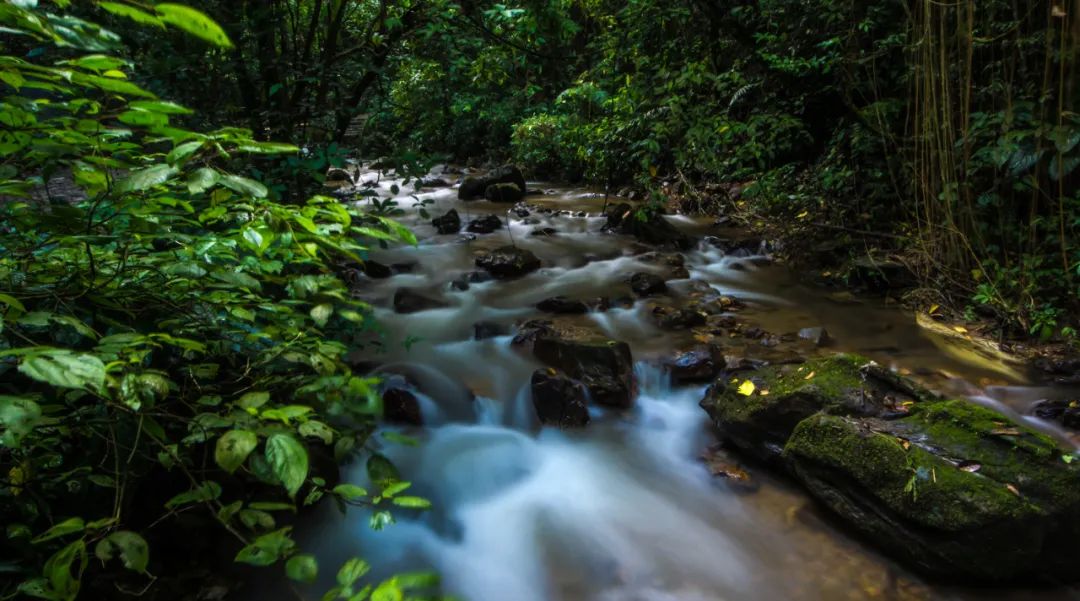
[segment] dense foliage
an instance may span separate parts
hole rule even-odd
[[[255,567],[282,564],[291,579],[311,583],[319,573],[315,557],[301,552],[290,534],[295,513],[324,499],[374,506],[373,528],[394,520],[387,508],[424,509],[428,501],[408,495],[385,458],[368,453],[375,491],[337,483],[337,463],[364,450],[382,405],[371,380],[354,374],[344,359],[347,347],[362,344],[371,331],[367,306],[351,298],[348,274],[361,265],[368,241],[414,241],[411,233],[386,217],[365,214],[327,197],[278,198],[246,172],[252,155],[296,154],[291,145],[256,141],[247,129],[225,128],[204,132],[186,129],[192,110],[157,97],[128,78],[132,68],[115,33],[67,12],[67,1],[44,6],[25,0],[0,4],[0,24],[8,36],[0,67],[4,90],[0,111],[0,316],[0,542],[0,598],[18,595],[60,601],[150,594],[154,598],[180,598],[189,587],[175,587],[189,564],[224,556]],[[211,19],[185,5],[163,3],[150,7],[99,1],[94,7],[155,31],[181,31],[210,46],[229,47],[230,39]],[[421,590],[434,582],[428,575],[405,575],[365,585],[366,563],[356,558],[343,566],[327,599],[402,599],[402,590]]]

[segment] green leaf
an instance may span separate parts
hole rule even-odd
[[[6,294],[0,294],[0,303],[7,305],[21,312],[25,312],[26,310],[22,303],[14,297]]]
[[[299,425],[298,430],[300,436],[317,438],[321,440],[324,444],[329,445],[333,443],[334,437],[334,432],[329,426],[322,422],[315,420],[309,420]]]
[[[215,449],[215,461],[220,467],[231,474],[242,465],[250,454],[258,446],[258,439],[255,433],[244,430],[231,430],[218,439]]]
[[[184,5],[168,3],[162,3],[155,6],[161,20],[215,45],[224,48],[231,48],[233,45],[224,31],[218,24],[205,14],[197,10]]]
[[[238,193],[255,198],[265,198],[268,194],[268,189],[261,183],[251,179],[234,175],[224,175],[221,179],[221,184]]]
[[[49,558],[43,568],[43,574],[47,580],[53,594],[50,598],[55,600],[72,601],[78,596],[82,576],[87,564],[87,559],[85,542],[81,539],[71,543]]]
[[[239,144],[238,149],[241,152],[260,154],[270,154],[293,153],[299,152],[299,147],[290,144],[270,142],[263,142],[249,141]]]
[[[180,144],[170,151],[166,157],[167,162],[171,165],[175,165],[186,160],[200,150],[203,145],[203,141],[191,141]]]
[[[175,496],[166,503],[165,507],[169,509],[174,509],[186,505],[197,503],[204,503],[219,498],[222,491],[221,486],[215,482],[207,481],[193,489]]]
[[[392,578],[379,584],[379,585],[371,594],[370,601],[403,601],[404,595],[396,580]]]
[[[129,103],[129,107],[140,111],[170,115],[175,114],[192,114],[194,111],[186,107],[169,101],[153,100],[140,100]]]
[[[388,498],[392,498],[399,493],[404,491],[411,487],[411,482],[403,481],[391,483],[382,490],[381,496]]]
[[[427,509],[431,507],[431,504],[429,500],[420,497],[412,496],[403,496],[393,498],[393,504],[402,507],[420,509]]]
[[[103,1],[97,3],[101,8],[113,14],[128,18],[140,24],[164,27],[162,21],[155,15],[129,5],[116,2]]]
[[[85,523],[83,519],[79,517],[74,517],[63,521],[55,525],[42,534],[31,540],[35,544],[51,540],[77,532],[82,532],[85,528]]]
[[[286,527],[259,537],[251,544],[245,547],[237,554],[235,561],[241,563],[257,566],[266,566],[271,565],[291,552],[295,547],[295,543],[289,536],[292,527]]]
[[[268,402],[270,397],[269,392],[259,391],[246,393],[237,400],[238,406],[246,410],[253,409],[257,409]]]
[[[391,483],[400,479],[399,472],[390,460],[380,454],[375,453],[370,456],[366,465],[367,473],[372,481],[382,486],[386,486]]]
[[[119,192],[134,192],[146,190],[153,187],[161,184],[167,181],[180,171],[175,167],[167,164],[160,164],[134,172],[116,185]]]
[[[29,434],[41,419],[42,413],[38,404],[28,398],[0,395],[0,425],[4,429],[0,437],[0,445],[12,449],[18,447],[22,439]]]
[[[351,587],[362,577],[369,572],[370,566],[367,562],[359,558],[350,558],[340,569],[336,577],[337,583],[343,587]]]
[[[352,484],[339,484],[332,489],[332,492],[347,501],[353,501],[367,496],[368,493],[366,489]]]
[[[333,312],[333,306],[329,304],[320,304],[311,309],[310,315],[315,323],[320,327],[324,327],[331,316]]]
[[[93,355],[62,350],[39,351],[25,357],[18,367],[18,371],[31,378],[61,388],[86,389],[96,391],[103,390],[106,373],[104,363]]]
[[[103,562],[106,562],[118,556],[126,569],[141,573],[145,573],[149,559],[149,547],[145,540],[138,534],[128,531],[117,531],[100,541],[95,548],[95,556]]]
[[[291,557],[286,564],[286,573],[290,579],[300,582],[307,583],[311,583],[315,581],[318,573],[318,565],[315,557],[308,554],[304,554]]]
[[[205,167],[198,169],[189,176],[186,184],[189,192],[192,194],[200,194],[216,185],[220,180],[220,173],[211,168]]]
[[[272,435],[267,439],[265,454],[266,458],[274,473],[281,481],[283,486],[291,497],[295,496],[307,477],[309,464],[307,451],[300,442],[290,435],[278,433]]]

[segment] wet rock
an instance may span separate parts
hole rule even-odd
[[[831,343],[832,339],[828,332],[822,327],[812,327],[799,330],[798,337],[809,342],[815,346],[820,347],[825,346]]]
[[[439,234],[447,235],[456,233],[460,231],[462,224],[460,217],[456,209],[452,209],[444,215],[433,219],[432,224],[437,230]]]
[[[490,214],[471,220],[467,227],[467,231],[479,234],[489,234],[498,230],[503,226],[502,221],[495,215]]]
[[[469,282],[466,276],[462,276],[455,279],[450,282],[450,289],[457,291],[468,291],[471,287]]]
[[[461,242],[470,242],[474,241],[478,239],[478,235],[471,233],[467,233],[459,236],[458,241]]]
[[[547,227],[536,229],[530,232],[530,236],[543,236],[548,237],[557,235],[557,231],[555,228]]]
[[[518,185],[513,183],[496,183],[488,186],[485,192],[485,198],[490,201],[507,203],[520,201],[524,196],[523,189],[518,187]]]
[[[513,201],[520,200],[526,189],[525,180],[521,172],[516,166],[508,165],[494,170],[483,176],[470,176],[465,178],[459,188],[459,200],[471,200],[483,197],[490,186],[501,184],[512,184],[518,187],[518,197]]]
[[[712,381],[726,366],[723,355],[718,347],[707,348],[700,347],[691,350],[679,352],[664,361],[664,366],[670,374],[673,382],[677,385],[691,383]]]
[[[714,419],[724,439],[742,450],[784,466],[813,496],[881,548],[926,574],[987,584],[1042,577],[1053,581],[1077,579],[1070,553],[1080,532],[1080,463],[1066,461],[1057,442],[1013,419],[968,401],[942,399],[858,356],[843,355],[810,361],[800,367],[771,367],[714,384],[702,404]]]
[[[540,331],[533,334],[537,337],[533,346],[533,353],[542,363],[560,370],[583,383],[594,401],[602,405],[625,408],[632,405],[637,390],[633,372],[633,361],[629,345],[614,340],[564,337]]]
[[[506,335],[508,332],[508,328],[501,324],[483,321],[478,322],[473,325],[475,340],[483,340]]]
[[[485,191],[488,185],[484,178],[475,176],[467,176],[462,181],[459,187],[458,194],[458,198],[465,201],[478,199],[483,197]]]
[[[534,344],[540,338],[546,336],[554,336],[556,332],[552,321],[539,319],[525,321],[520,325],[512,341],[512,346],[526,346]]]
[[[1044,400],[1035,403],[1032,407],[1031,413],[1038,418],[1058,423],[1064,427],[1073,430],[1080,430],[1080,400]]]
[[[391,268],[395,274],[407,273],[413,273],[417,267],[418,263],[414,261],[410,262],[403,262],[395,263],[391,264]]]
[[[448,187],[452,184],[445,179],[436,177],[437,178],[428,178],[421,180],[420,184],[422,188],[441,188]]]
[[[655,322],[661,329],[669,331],[686,330],[704,325],[707,321],[706,315],[690,308],[681,308],[666,306],[658,306],[653,308],[652,314]]]
[[[328,184],[345,185],[352,185],[354,182],[353,176],[346,170],[341,168],[329,168],[326,173],[324,181]]]
[[[466,278],[469,283],[482,283],[491,281],[494,279],[492,275],[485,271],[472,271],[467,274]]]
[[[590,418],[587,406],[585,389],[582,384],[552,369],[541,369],[534,372],[531,381],[531,388],[534,406],[541,424],[563,428],[583,427],[589,423]]]
[[[597,312],[606,312],[612,307],[611,302],[609,298],[605,297],[598,297],[588,300],[586,303],[590,310]]]
[[[512,246],[505,246],[484,254],[476,259],[476,265],[490,273],[494,278],[500,280],[520,277],[537,270],[541,267],[541,261],[530,251]]]
[[[607,219],[605,223],[604,230],[633,236],[645,243],[682,250],[689,250],[694,244],[692,239],[681,232],[662,217],[659,213],[646,211],[642,219],[628,203],[622,203],[610,209],[606,214]]]
[[[667,287],[663,278],[655,274],[647,273],[634,273],[630,279],[630,285],[633,292],[640,297],[654,296],[662,294],[667,291]]]
[[[382,395],[385,420],[392,422],[418,426],[423,424],[423,420],[419,401],[415,395],[407,389],[399,388],[391,388],[384,391]]]
[[[447,307],[448,304],[440,300],[427,297],[413,289],[405,288],[401,288],[396,291],[393,299],[393,304],[395,312],[401,314],[408,314]]]
[[[643,262],[659,265],[666,267],[670,270],[669,279],[688,279],[690,276],[689,272],[685,266],[685,257],[680,253],[666,253],[654,251],[638,255],[637,259]]]
[[[365,260],[362,265],[363,271],[368,277],[375,279],[383,279],[391,277],[393,275],[393,271],[390,267],[372,260]]]
[[[524,203],[514,206],[513,212],[516,216],[523,219],[530,217],[531,213],[527,207]]]
[[[537,309],[544,312],[558,314],[582,314],[587,313],[589,309],[587,305],[582,301],[561,296],[557,296],[544,300],[537,304]]]

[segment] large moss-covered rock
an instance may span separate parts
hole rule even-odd
[[[1041,577],[1056,580],[1076,580],[1079,576],[1071,562],[1072,548],[1080,534],[1080,462],[1073,462],[1055,440],[992,410],[965,400],[941,399],[857,356],[843,356],[809,362],[798,368],[772,367],[751,374],[754,391],[747,395],[746,378],[715,384],[703,402],[729,442],[758,456],[779,461],[813,495],[871,541],[924,572],[943,577],[989,583]]]
[[[854,355],[839,355],[826,359],[812,360],[800,365],[780,365],[764,368],[737,378],[717,381],[710,387],[701,403],[728,441],[743,450],[765,460],[778,459],[787,440],[799,422],[821,411],[854,415],[887,415],[907,412],[912,403],[932,395],[910,385],[865,359]],[[746,381],[753,382],[752,391],[747,395]]]

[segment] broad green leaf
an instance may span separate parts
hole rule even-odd
[[[295,547],[295,543],[289,535],[292,527],[286,527],[259,537],[249,545],[245,547],[237,554],[235,561],[257,566],[266,566],[271,565],[289,554]]]
[[[0,435],[0,445],[10,449],[18,447],[22,439],[29,434],[41,419],[42,413],[38,404],[27,398],[0,395],[0,426],[4,430]]]
[[[36,352],[23,358],[18,368],[21,373],[36,380],[61,388],[88,389],[96,392],[103,389],[106,375],[104,363],[94,355],[63,350],[48,350]]]
[[[116,2],[103,1],[97,3],[101,8],[116,15],[128,18],[140,24],[162,27],[164,26],[161,20],[157,16],[127,4]]]
[[[307,583],[313,583],[318,574],[318,566],[316,558],[312,555],[306,554],[292,556],[286,563],[286,573],[290,579],[300,582]]]
[[[277,433],[267,438],[265,456],[273,471],[291,497],[295,496],[307,477],[309,465],[307,451],[300,442],[290,435]]]
[[[249,409],[257,409],[269,401],[270,396],[268,392],[260,391],[246,393],[237,400],[238,406],[246,410]]]
[[[0,293],[0,304],[4,304],[17,310],[21,312],[25,312],[26,310],[22,303],[14,297],[9,295]]]
[[[219,498],[222,491],[221,487],[217,482],[207,481],[193,489],[175,496],[165,504],[166,508],[173,509],[186,505],[197,503],[204,503]]]
[[[299,147],[289,144],[270,142],[262,142],[250,141],[239,144],[238,149],[241,152],[257,154],[271,154],[294,153],[299,152]]]
[[[333,313],[333,306],[329,304],[320,304],[311,309],[310,314],[314,322],[320,327],[324,327]]]
[[[301,436],[308,437],[318,438],[325,444],[329,445],[333,443],[334,437],[334,432],[329,426],[322,422],[315,420],[309,420],[299,425],[298,431]]]
[[[171,165],[175,165],[186,160],[200,150],[203,145],[203,141],[189,141],[176,146],[166,157],[167,162]]]
[[[83,519],[79,517],[74,517],[65,520],[55,525],[31,541],[35,544],[51,540],[74,533],[84,531],[85,527],[85,523]]]
[[[368,493],[366,489],[352,484],[339,484],[333,488],[332,492],[337,495],[348,501],[353,501],[367,496]]]
[[[118,556],[126,569],[141,573],[145,572],[149,561],[149,547],[145,540],[138,534],[130,531],[118,531],[112,533],[106,538],[100,541],[95,548],[95,556],[103,562],[106,562]]]
[[[159,100],[139,100],[129,103],[129,108],[147,112],[165,114],[190,114],[194,112],[191,109],[172,102]]]
[[[395,505],[408,508],[427,509],[431,507],[431,504],[429,500],[420,497],[412,496],[402,496],[400,497],[395,497],[392,502]]]
[[[336,577],[337,583],[343,587],[351,587],[362,577],[369,572],[370,566],[367,562],[359,558],[349,558],[340,569]]]
[[[218,439],[215,449],[215,461],[220,467],[231,474],[242,465],[250,454],[258,446],[258,439],[255,433],[244,430],[231,430]]]
[[[392,578],[379,584],[371,594],[370,601],[403,601],[404,595],[396,580]]]
[[[204,13],[185,5],[168,3],[155,4],[155,8],[163,22],[172,25],[219,47],[231,48],[232,44],[224,30],[214,21]]]
[[[117,190],[121,192],[135,192],[145,190],[161,184],[167,181],[180,171],[173,166],[166,164],[160,164],[134,172],[117,184]]]
[[[186,184],[188,189],[191,194],[200,194],[216,185],[220,180],[220,173],[213,169],[206,167],[202,167],[193,172],[188,178]]]
[[[49,558],[43,568],[43,574],[47,580],[53,594],[51,598],[60,601],[73,601],[77,598],[80,588],[82,575],[87,565],[87,558],[85,542],[80,539],[69,544]]]
[[[238,193],[255,198],[265,198],[268,194],[268,189],[261,183],[251,179],[234,175],[225,175],[221,178],[220,183],[230,189]]]

